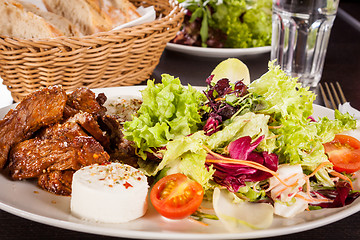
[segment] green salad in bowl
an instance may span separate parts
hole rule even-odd
[[[217,48],[248,48],[268,46],[271,44],[272,0],[178,0],[185,9],[186,13],[182,27],[175,37],[171,42],[173,43],[194,46]]]

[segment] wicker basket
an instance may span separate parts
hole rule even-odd
[[[65,90],[73,90],[78,87],[85,86],[91,88],[111,87],[125,85],[136,85],[149,78],[159,61],[167,42],[175,36],[181,25],[184,15],[184,11],[175,0],[130,0],[137,6],[154,6],[157,14],[157,20],[134,27],[119,30],[100,33],[89,36],[68,38],[63,37],[39,40],[18,39],[6,37],[0,37],[0,75],[3,80],[3,84],[7,86],[16,102],[20,101],[24,96],[37,89],[54,85],[62,85]]]

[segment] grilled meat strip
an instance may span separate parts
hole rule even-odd
[[[100,144],[91,136],[77,136],[70,142],[54,139],[44,139],[44,140],[37,138],[27,140],[20,143],[11,149],[9,168],[12,178],[16,180],[39,177],[42,173],[58,170],[69,170],[67,169],[77,170],[84,166],[90,165],[96,163],[104,163],[108,161],[110,157]]]
[[[45,88],[33,92],[26,97],[18,104],[14,110],[10,110],[2,120],[0,120],[0,169],[4,167],[7,161],[10,148],[14,145],[28,138],[36,131],[42,127],[50,125],[57,122],[62,118],[67,98],[65,91],[59,86],[54,86],[52,87]]]
[[[42,139],[51,138],[56,138],[66,140],[74,138],[74,131],[79,135],[83,135],[85,136],[90,135],[100,142],[105,149],[109,148],[110,141],[108,136],[104,134],[100,127],[98,123],[90,113],[84,112],[80,112],[69,118],[62,124],[57,124],[44,129],[37,135]]]
[[[39,176],[38,181],[38,185],[42,187],[44,189],[55,194],[60,195],[68,196],[71,195],[71,191],[72,177],[75,171],[73,170],[68,170],[64,171],[54,171],[45,173]]]
[[[42,188],[55,194],[68,195],[71,193],[71,185],[72,179],[68,177],[70,171],[78,170],[82,167],[96,163],[100,164],[109,161],[109,156],[101,144],[84,130],[83,125],[96,135],[103,140],[107,138],[103,134],[95,119],[89,113],[83,112],[79,112],[74,116],[69,118],[62,124],[58,123],[43,129],[37,133],[36,137],[19,143],[11,149],[10,156],[9,170],[13,179],[39,178],[38,183]]]
[[[96,119],[100,116],[104,115],[106,111],[106,107],[102,106],[102,105],[106,100],[106,99],[105,95],[100,95],[99,93],[99,97],[97,100],[94,92],[87,88],[81,87],[82,88],[78,88],[68,95],[68,97],[66,105],[64,112],[64,117],[65,119],[75,115],[76,113],[81,112],[87,112],[94,116],[95,120]],[[105,97],[105,101],[103,98]]]
[[[113,115],[104,115],[99,122],[103,129],[105,129],[110,139],[110,149],[108,152],[112,161],[118,161],[123,163],[128,164],[134,167],[139,167],[137,163],[139,158],[136,153],[133,142],[130,141],[124,138],[122,131],[123,127],[119,120]]]
[[[16,180],[32,178],[38,178],[38,185],[49,192],[62,195],[71,195],[72,174],[81,167],[97,163],[102,164],[110,160],[123,162],[136,167],[138,158],[135,153],[133,143],[123,138],[122,129],[122,123],[128,119],[112,115],[106,115],[106,109],[103,105],[107,99],[104,94],[100,94],[96,97],[92,91],[86,88],[79,88],[67,95],[61,87],[55,86],[36,91],[21,102],[15,110],[10,111],[0,123],[0,166],[4,167],[8,158],[8,166],[12,178]],[[133,112],[141,105],[137,104]]]

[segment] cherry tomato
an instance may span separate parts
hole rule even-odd
[[[163,216],[172,219],[182,219],[190,215],[196,211],[200,205],[203,199],[204,191],[201,185],[195,181],[193,181],[183,174],[178,173],[169,175],[159,180],[153,187],[150,193],[150,199],[153,205],[158,212]]]
[[[325,151],[329,158],[330,162],[332,162],[336,171],[341,172],[352,173],[360,170],[360,141],[353,137],[345,135],[336,135],[333,141],[324,144]]]

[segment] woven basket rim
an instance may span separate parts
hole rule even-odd
[[[106,31],[104,32],[100,32],[90,35],[79,36],[73,37],[61,36],[52,38],[30,39],[25,39],[19,38],[0,35],[0,39],[7,42],[21,42],[27,45],[38,44],[40,43],[45,45],[49,45],[53,46],[57,44],[62,40],[69,41],[91,41],[91,40],[113,35],[133,33],[151,27],[155,27],[162,24],[162,23],[167,21],[177,15],[184,12],[184,8],[175,0],[167,0],[172,8],[170,12],[165,16],[158,18],[153,21],[147,23],[143,23],[135,26],[123,28],[122,29]]]
[[[179,30],[185,14],[184,8],[175,0],[130,0],[137,6],[155,6],[158,18],[151,22],[141,24],[136,26],[78,37],[69,37],[63,36],[55,38],[31,39],[22,39],[0,36],[0,74],[3,79],[3,83],[10,91],[15,101],[19,101],[29,93],[41,87],[56,85],[62,85],[67,91],[80,86],[85,86],[91,88],[135,85],[149,78],[152,72],[160,60],[161,55],[166,46],[167,42],[171,40]]]

